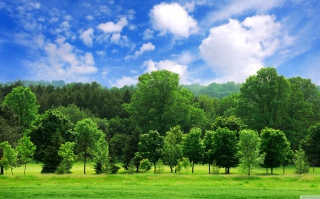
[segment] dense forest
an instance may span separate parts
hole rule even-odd
[[[66,84],[62,81],[45,82],[19,81],[0,84],[0,161],[2,174],[4,169],[12,169],[19,165],[26,165],[31,158],[43,164],[42,173],[69,173],[73,162],[81,160],[84,164],[84,174],[87,162],[94,162],[96,173],[116,173],[120,167],[115,164],[121,162],[123,167],[128,170],[147,170],[153,166],[155,171],[165,164],[174,172],[191,163],[192,171],[195,163],[209,163],[209,173],[211,164],[225,168],[227,174],[230,167],[240,166],[249,175],[254,164],[271,169],[299,161],[312,166],[320,166],[320,95],[319,88],[309,80],[298,77],[286,78],[278,74],[275,68],[262,68],[255,75],[251,76],[242,84],[229,83],[223,84],[213,83],[205,87],[197,84],[183,86],[179,84],[179,75],[164,70],[141,75],[137,86],[125,86],[121,88],[106,88],[97,83],[74,83]],[[244,152],[251,141],[253,153]]]

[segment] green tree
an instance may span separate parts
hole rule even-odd
[[[76,143],[74,142],[65,142],[63,145],[62,143],[59,149],[58,154],[62,159],[62,161],[58,167],[57,171],[58,169],[59,174],[62,174],[67,173],[67,174],[71,173],[71,171],[73,163],[76,159],[76,155],[74,154],[74,150]]]
[[[241,173],[245,173],[249,176],[254,172],[256,167],[258,167],[259,164],[263,163],[265,154],[260,154],[260,139],[257,132],[253,130],[249,130],[245,129],[240,131],[240,137],[238,145],[238,155],[240,159],[239,170]]]
[[[163,137],[156,131],[150,130],[148,133],[140,135],[140,140],[138,144],[138,150],[140,154],[140,155],[143,159],[147,159],[153,164],[154,168],[155,171],[156,169],[156,163],[161,157],[162,153],[163,141]]]
[[[97,141],[96,146],[97,147],[94,153],[94,159],[93,159],[95,163],[95,170],[97,174],[106,173],[107,173],[111,172],[111,168],[109,154],[109,147],[107,141],[102,137]]]
[[[230,173],[230,167],[234,167],[238,165],[239,161],[238,157],[237,156],[237,142],[236,132],[232,131],[227,128],[218,128],[213,135],[213,144],[212,149],[213,147],[213,158],[216,162],[216,165],[220,167],[224,167],[225,169],[225,173]]]
[[[182,167],[187,170],[187,174],[188,173],[189,167],[193,167],[194,163],[193,165],[193,162],[190,162],[189,158],[185,157],[183,157],[181,161],[181,167]]]
[[[183,155],[189,159],[192,163],[192,174],[194,171],[194,164],[200,162],[203,158],[203,148],[202,141],[200,137],[202,133],[202,130],[199,128],[192,128],[183,141],[182,147],[183,149]]]
[[[204,154],[204,159],[203,163],[208,163],[209,165],[209,175],[211,172],[211,164],[213,163],[214,159],[213,153],[214,151],[213,145],[214,139],[214,131],[208,130],[205,133],[203,140]]]
[[[26,169],[27,164],[31,161],[33,156],[36,149],[36,147],[31,141],[29,136],[24,135],[23,137],[19,139],[17,148],[16,149],[16,150],[18,153],[19,164],[20,163],[25,165],[24,171],[24,175],[25,175]]]
[[[83,110],[73,103],[74,104],[70,104],[66,107],[64,106],[60,106],[56,108],[55,109],[59,111],[70,119],[71,122],[75,124],[79,121],[81,120],[92,116],[91,111],[87,109]]]
[[[11,173],[13,176],[13,168],[17,166],[17,152],[11,146],[7,141],[3,141],[5,142],[0,143],[0,147],[3,151],[3,157],[1,161],[2,162],[6,165],[11,169]]]
[[[182,145],[183,133],[181,130],[180,126],[177,126],[169,129],[171,130],[167,132],[165,138],[164,137],[163,153],[163,157],[164,163],[170,167],[171,174],[173,172],[173,168],[178,164],[179,159],[183,158],[182,157]]]
[[[305,154],[304,150],[300,148],[300,149],[295,151],[294,158],[294,162],[296,170],[295,172],[297,172],[295,173],[302,175],[300,174],[308,173],[309,171],[309,166],[308,162],[307,157]]]
[[[59,151],[60,146],[66,142],[74,140],[74,134],[72,133],[73,125],[68,118],[66,118],[63,114],[56,110],[48,110],[35,121],[35,127],[31,129],[29,135],[31,138],[31,140],[35,145],[37,147],[34,154],[34,158],[35,160],[43,163],[42,173],[55,173],[58,166],[61,163],[62,159],[58,154],[58,149]]]
[[[282,131],[269,128],[266,128],[262,130],[261,135],[261,152],[266,154],[264,161],[262,165],[266,170],[266,174],[268,170],[268,168],[271,168],[271,174],[273,174],[273,168],[275,168],[279,167],[286,156],[288,144],[287,145],[288,142],[285,135]]]
[[[141,130],[140,128],[136,128],[127,139],[125,143],[125,146],[123,150],[123,158],[124,168],[127,169],[131,161],[132,162],[133,162],[136,167],[136,168],[137,173],[139,169],[140,159],[138,162],[134,161],[135,157],[135,153],[139,152],[138,151],[138,146],[140,135]]]
[[[266,127],[278,129],[284,125],[286,117],[286,108],[288,104],[288,100],[290,92],[289,85],[288,81],[286,80],[284,76],[279,76],[275,68],[263,68],[258,71],[256,75],[250,76],[242,86],[241,86],[238,104],[236,112],[237,116],[243,119],[244,123],[247,124],[250,129],[258,130],[259,131]]]
[[[140,162],[140,169],[145,172],[151,169],[151,162],[147,159],[142,159]]]
[[[36,97],[29,88],[25,88],[21,86],[14,88],[11,93],[8,94],[5,98],[4,104],[8,105],[18,117],[19,119],[19,123],[21,126],[28,127],[32,124],[30,123],[35,120],[37,116],[39,106],[35,104],[37,103],[37,101]]]
[[[232,131],[235,131],[238,139],[239,137],[239,133],[241,130],[246,128],[246,126],[242,121],[241,119],[234,116],[224,117],[220,116],[216,118],[215,119],[212,125],[212,130],[216,131],[217,129],[222,128],[227,128]]]
[[[92,159],[97,149],[97,145],[96,142],[100,139],[104,137],[104,135],[100,129],[99,131],[97,124],[92,121],[92,120],[87,118],[80,121],[76,123],[75,130],[76,134],[77,146],[76,146],[79,153],[79,158],[83,161],[84,165],[84,174],[86,174],[86,165],[88,161]]]
[[[136,92],[133,95],[130,103],[124,105],[125,110],[131,115],[144,132],[151,130],[157,129],[160,135],[164,135],[172,126],[180,125],[183,130],[187,129],[188,130],[193,126],[198,126],[202,125],[205,118],[203,110],[199,109],[197,103],[194,103],[194,97],[191,92],[183,88],[179,84],[179,77],[177,74],[164,70],[144,74],[139,77],[139,81]]]
[[[320,165],[320,123],[315,123],[317,124],[313,125],[309,128],[309,132],[307,136],[303,141],[302,143],[302,147],[308,157],[308,161],[310,162],[313,167],[313,173],[314,171],[314,167]]]

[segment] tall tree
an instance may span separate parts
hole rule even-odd
[[[266,154],[264,161],[262,165],[262,166],[266,168],[266,172],[270,167],[271,169],[271,174],[273,174],[273,168],[275,168],[279,167],[284,159],[285,159],[287,151],[288,142],[285,135],[282,131],[269,128],[266,128],[262,130],[261,135],[261,152]]]
[[[86,174],[86,166],[87,162],[93,158],[95,153],[97,149],[97,142],[105,136],[101,130],[99,130],[97,124],[94,122],[89,118],[80,121],[76,123],[75,130],[76,134],[77,146],[76,146],[79,153],[79,157],[82,161],[83,159],[84,167],[84,174]]]
[[[161,157],[162,153],[163,141],[163,137],[155,130],[150,130],[148,133],[140,135],[140,140],[138,144],[138,150],[142,159],[147,159],[153,164],[154,168],[155,171],[156,169],[156,163]]]
[[[130,103],[124,105],[125,110],[129,112],[130,114],[141,128],[145,132],[156,129],[162,136],[173,126],[180,125],[183,130],[192,128],[189,126],[199,126],[205,119],[204,112],[198,108],[198,104],[193,101],[194,97],[191,92],[183,88],[179,84],[179,77],[177,74],[164,70],[144,74],[139,77],[139,82],[137,85],[137,90],[133,95]]]
[[[259,164],[263,163],[265,155],[266,154],[260,154],[260,139],[257,132],[253,130],[249,130],[245,129],[240,131],[240,137],[238,145],[238,155],[240,159],[240,162],[239,169],[241,173],[246,173],[249,177],[255,170],[255,168],[259,166]]]
[[[304,139],[302,143],[302,147],[304,150],[308,158],[309,164],[310,162],[313,167],[313,168],[320,165],[320,123],[315,123],[317,124],[313,125],[309,128],[309,132],[308,136]]]
[[[0,143],[0,147],[3,151],[3,158],[1,160],[2,164],[7,165],[11,169],[11,173],[13,176],[13,168],[16,167],[17,163],[17,153],[7,141],[3,141],[5,142]]]
[[[31,88],[25,88],[21,86],[14,88],[11,93],[8,94],[5,98],[4,104],[8,105],[18,117],[19,119],[19,123],[21,126],[28,127],[32,124],[30,123],[35,120],[37,115],[39,106],[36,104],[37,102],[36,96],[34,95],[30,89]]]
[[[214,139],[214,133],[216,132],[209,130],[208,129],[205,133],[203,140],[204,154],[204,163],[208,163],[209,165],[209,175],[211,171],[211,164],[213,163],[214,159],[213,153],[214,151],[214,147],[213,149],[214,143],[213,145]]]
[[[170,167],[170,171],[173,172],[173,168],[178,164],[179,159],[183,158],[182,157],[182,147],[183,133],[181,130],[180,126],[177,126],[169,129],[171,130],[167,132],[165,137],[164,140],[163,153],[163,157],[164,163]]]
[[[66,118],[63,114],[56,110],[48,110],[36,120],[35,124],[35,128],[32,128],[29,134],[31,141],[37,146],[36,150],[34,154],[34,158],[35,160],[43,163],[42,173],[54,173],[61,162],[62,158],[58,155],[58,151],[61,145],[62,144],[68,141],[73,141],[74,136],[71,132],[73,125],[68,118]]]
[[[135,162],[133,160],[135,156],[136,151],[137,153],[138,151],[138,146],[139,140],[141,133],[141,129],[137,127],[136,128],[127,139],[125,143],[125,146],[123,150],[123,158],[124,168],[127,169],[128,169],[130,162],[133,163]],[[137,172],[139,168],[139,165],[140,159],[138,163],[133,165],[137,166],[136,167]]]
[[[215,131],[220,128],[227,128],[232,131],[235,131],[238,139],[239,137],[239,133],[241,130],[246,128],[246,126],[241,119],[234,116],[224,117],[220,116],[216,118],[215,119],[212,125],[212,129]]]
[[[309,165],[306,154],[305,154],[304,150],[300,148],[300,149],[295,151],[294,158],[294,162],[296,170],[295,172],[298,174],[308,173],[309,171]]]
[[[250,129],[258,130],[259,131],[266,127],[278,129],[282,129],[283,127],[286,116],[286,109],[290,92],[289,85],[288,81],[286,80],[284,76],[279,76],[275,68],[263,68],[258,71],[256,75],[250,76],[242,86],[240,90],[239,100],[236,112],[238,116],[242,118],[245,124],[247,124]]]
[[[19,139],[17,148],[16,148],[18,155],[19,163],[26,165],[25,166],[24,170],[24,174],[25,176],[26,168],[27,164],[32,160],[34,153],[36,149],[36,147],[31,141],[29,136],[24,135],[21,139]]]
[[[225,169],[225,173],[230,173],[230,167],[234,167],[238,165],[239,161],[239,160],[237,156],[237,142],[236,132],[232,131],[227,128],[218,128],[213,135],[213,147],[212,145],[213,151],[213,157],[216,162],[217,166],[226,168]]]
[[[194,164],[197,163],[198,163],[203,160],[203,147],[201,138],[202,130],[199,128],[192,128],[183,141],[183,146],[182,144],[183,151],[183,155],[189,159],[192,163],[192,174],[194,171]]]

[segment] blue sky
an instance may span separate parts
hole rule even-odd
[[[319,0],[198,0],[188,1],[184,0],[170,1],[145,0],[137,1],[121,0],[115,1],[99,0],[75,1],[71,0],[57,1],[0,0],[0,82],[10,81],[19,79],[52,81],[53,80],[63,80],[67,82],[89,82],[96,81],[107,87],[136,84],[138,76],[144,73],[164,69],[179,73],[181,84],[199,83],[205,85],[215,82],[244,82],[247,77],[253,74],[262,67],[269,66],[276,67],[279,73],[287,77],[299,76],[310,79],[316,84],[320,85],[320,4]]]

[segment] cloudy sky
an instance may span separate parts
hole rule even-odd
[[[55,1],[41,0],[37,1],[27,0],[0,0],[0,82],[10,81],[18,79],[39,80],[63,80],[67,82],[89,82],[96,81],[107,87],[135,84],[139,75],[148,72],[164,69],[179,73],[181,84],[199,83],[205,85],[214,82],[244,82],[247,77],[255,73],[260,67],[271,66],[276,67],[279,73],[287,77],[299,76],[312,79],[313,83],[320,84],[320,0],[189,0],[168,1],[146,0],[135,1],[123,0],[99,0],[75,1],[71,0]]]

